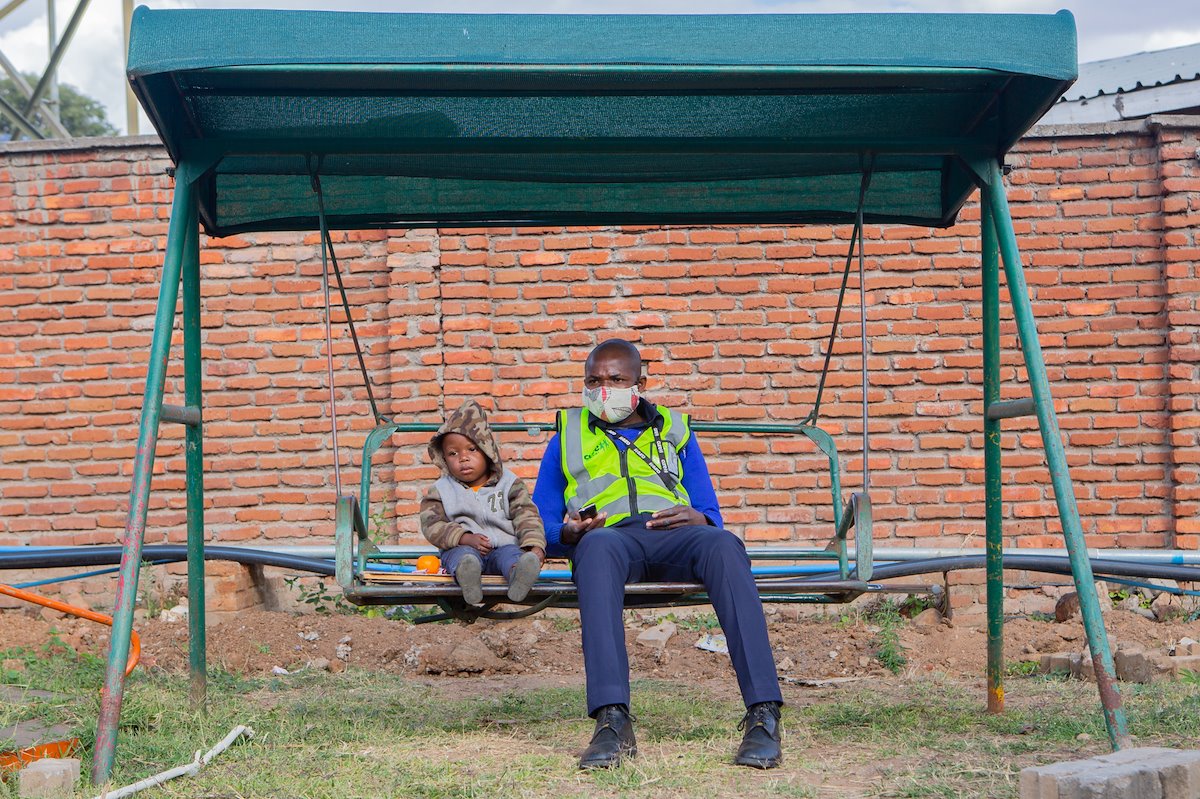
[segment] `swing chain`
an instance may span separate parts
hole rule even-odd
[[[870,184],[873,171],[874,157],[872,153],[863,166],[854,225],[846,257],[839,294],[828,342],[813,409],[802,421],[801,425],[816,425],[830,364],[851,268],[857,244],[860,263],[860,290],[862,275],[862,233],[865,196]],[[865,320],[865,299],[860,295],[861,312]],[[866,395],[864,390],[863,402],[865,414]],[[865,350],[865,326],[864,328],[864,352]]]
[[[311,170],[311,181],[317,198],[322,246],[322,264],[325,269],[326,252],[332,264],[332,271],[336,280],[348,326],[351,334],[371,409],[376,424],[390,423],[391,419],[380,413],[373,391],[373,385],[366,367],[364,357],[351,312],[343,280],[341,275],[327,222],[324,204],[323,190],[318,172],[319,167]],[[328,310],[328,297],[326,301]]]

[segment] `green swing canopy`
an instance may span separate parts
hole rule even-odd
[[[884,14],[679,16],[390,14],[260,10],[151,10],[140,6],[133,17],[128,77],[176,163],[204,172],[197,184],[201,219],[208,234],[317,228],[312,176],[319,173],[331,228],[505,225],[836,223],[854,220],[864,164],[872,171],[864,220],[948,227],[976,184],[969,163],[1001,157],[1077,77],[1075,26],[1070,12],[1041,15]]]

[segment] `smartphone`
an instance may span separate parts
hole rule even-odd
[[[588,520],[596,517],[598,512],[597,508],[594,504],[590,504],[580,509],[579,514],[580,518],[584,520]]]

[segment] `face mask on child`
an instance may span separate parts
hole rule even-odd
[[[611,387],[583,388],[583,406],[593,415],[609,423],[618,423],[629,417],[637,407],[640,400],[639,387],[635,384],[627,388]]]

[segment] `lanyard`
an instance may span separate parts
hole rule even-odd
[[[667,470],[667,460],[664,446],[658,428],[651,423],[651,427],[659,461],[658,465],[629,439],[618,431],[607,428],[602,429],[611,439],[624,443],[628,451],[632,451],[640,457],[662,481],[664,485],[675,497],[680,498],[675,488],[678,484],[678,478]]]

